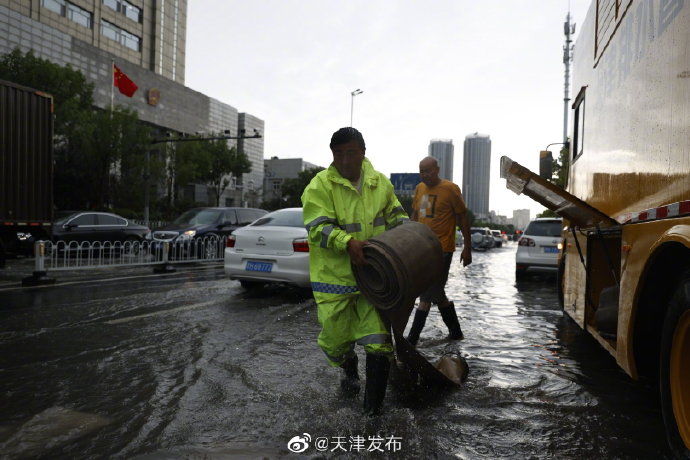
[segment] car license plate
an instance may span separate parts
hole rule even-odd
[[[559,252],[557,247],[555,246],[544,246],[543,248],[545,253],[557,253]]]
[[[247,271],[268,272],[272,272],[272,263],[263,262],[247,261],[245,269]]]

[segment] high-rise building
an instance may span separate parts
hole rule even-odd
[[[519,209],[517,210],[513,210],[513,214],[512,223],[516,230],[525,230],[530,221],[530,209]]]
[[[454,147],[451,139],[434,139],[430,141],[428,149],[428,155],[437,159],[440,170],[439,175],[442,179],[446,179],[453,182],[453,165]]]
[[[489,215],[490,168],[491,156],[491,143],[490,136],[478,133],[474,133],[466,136],[464,143],[463,172],[462,192],[467,206],[474,214],[476,218],[483,220],[488,219]]]
[[[184,86],[187,0],[0,0],[0,55],[8,53],[16,48],[23,52],[33,51],[34,55],[61,65],[70,65],[83,73],[88,81],[94,84],[94,104],[101,109],[109,109],[113,95],[115,105],[121,105],[137,112],[139,118],[153,128],[158,136],[186,134],[213,134],[240,135],[243,128],[250,137],[256,127],[263,136],[263,121],[249,114],[240,114],[235,107]],[[263,182],[263,139],[248,139],[243,146],[232,140],[228,141],[229,146],[242,147],[252,163],[252,172],[235,180],[239,186],[247,182],[247,187],[229,187],[221,198],[221,203],[240,205],[247,204],[252,182],[257,192]],[[139,88],[130,99],[113,90],[113,61]],[[211,201],[205,185],[198,184],[185,190],[195,190],[188,198],[197,201]]]

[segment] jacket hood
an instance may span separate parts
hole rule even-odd
[[[378,176],[370,161],[366,157],[363,159],[361,173],[362,184],[366,184],[372,187],[376,187],[378,184]],[[348,187],[353,188],[352,183],[341,175],[332,162],[327,171],[327,178],[333,182],[341,184]]]

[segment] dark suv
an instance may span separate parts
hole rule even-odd
[[[208,208],[194,208],[185,212],[167,226],[153,230],[151,234],[154,243],[167,241],[177,243],[187,241],[192,241],[214,236],[220,237],[229,236],[233,230],[246,225],[266,214],[266,210],[250,208],[210,207]]]

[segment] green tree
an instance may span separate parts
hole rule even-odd
[[[205,175],[210,168],[209,161],[208,146],[202,141],[187,141],[182,142],[166,144],[165,151],[167,162],[166,186],[167,204],[169,208],[175,208],[180,202],[178,195],[179,188],[190,183],[201,182],[205,181]]]
[[[293,178],[284,180],[281,186],[282,204],[283,204],[282,208],[289,207],[302,207],[301,197],[306,187],[314,177],[317,174],[325,168],[317,167],[319,168],[310,168],[300,172],[297,178]]]
[[[245,154],[240,152],[234,147],[229,147],[226,140],[220,139],[219,140],[201,141],[207,159],[205,164],[203,164],[204,170],[201,175],[201,179],[212,191],[216,203],[220,207],[220,198],[231,182],[231,177],[239,178],[244,174],[251,171],[251,163]]]
[[[570,154],[569,147],[566,145],[560,150],[558,159],[553,159],[552,182],[560,187],[565,189],[568,184]]]
[[[537,218],[554,217],[561,217],[553,211],[549,209],[547,209],[542,212],[536,215]]]
[[[30,51],[24,54],[17,49],[0,57],[0,78],[52,94],[54,103],[55,165],[54,172],[55,204],[61,209],[106,208],[121,204],[143,206],[143,192],[147,150],[150,146],[150,129],[140,122],[136,112],[118,107],[111,112],[98,109],[93,106],[93,84],[89,83],[81,72],[68,66],[62,66],[37,57]],[[154,161],[153,172],[159,171]]]

